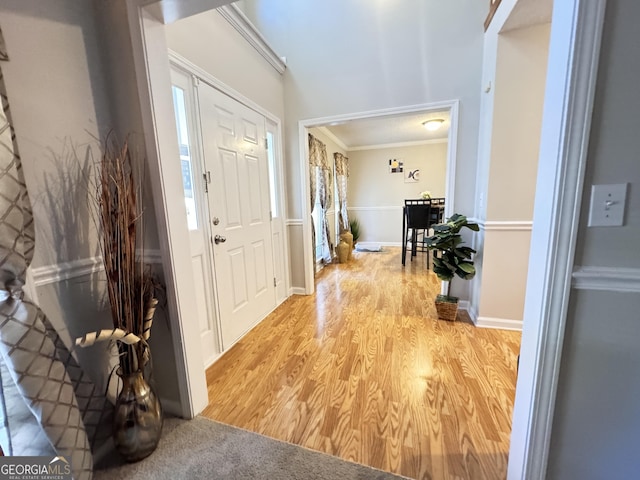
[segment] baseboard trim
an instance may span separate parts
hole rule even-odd
[[[616,292],[636,293],[640,292],[640,269],[636,268],[624,268],[604,267],[582,266],[576,268],[572,275],[573,279],[572,288],[583,290],[594,290]]]
[[[466,300],[460,300],[458,306],[459,304],[459,309],[464,310],[466,311],[474,325],[477,326],[478,320],[477,313],[475,309],[471,306],[470,301]]]
[[[164,398],[159,398],[164,412],[166,415],[167,413],[178,417],[183,417],[183,412],[180,404],[178,401]]]
[[[368,240],[366,241],[362,241],[358,240],[357,244],[364,245],[377,245],[382,246],[397,247],[401,247],[403,243],[399,242],[388,242],[372,241]]]
[[[522,331],[522,320],[517,320],[498,318],[479,316],[477,319],[476,326],[480,328],[487,328],[507,330],[518,331]]]
[[[306,292],[305,288],[301,287],[291,287],[289,291],[289,296],[296,295],[306,295]]]

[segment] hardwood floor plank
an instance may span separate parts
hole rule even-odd
[[[210,403],[202,414],[209,418],[377,468],[418,479],[440,480],[445,479],[493,480],[505,478],[520,336],[518,332],[477,329],[462,312],[457,322],[438,321],[433,301],[441,286],[420,255],[401,267],[399,248],[387,248],[381,253],[355,253],[352,263],[328,266],[318,275],[315,295],[290,297],[206,371]]]

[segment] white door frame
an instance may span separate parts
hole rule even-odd
[[[529,273],[522,342],[522,359],[518,378],[508,476],[509,480],[541,480],[545,476],[565,320],[580,202],[594,91],[605,0],[563,0],[555,2],[550,47],[550,57],[540,158],[540,179],[546,172],[545,185],[553,185],[553,196],[536,197],[530,256],[536,258]],[[159,232],[167,289],[170,322],[173,335],[183,416],[191,418],[207,405],[207,392],[196,324],[186,320],[192,315],[195,302],[192,286],[193,280],[188,253],[177,247],[185,244],[188,231],[181,204],[167,199],[182,198],[181,176],[177,162],[171,162],[178,150],[170,88],[169,65],[163,23],[153,14],[176,5],[173,1],[126,0],[137,84],[146,143],[149,171]],[[327,120],[317,119],[299,123],[301,157],[306,159],[306,128]],[[191,14],[231,2],[227,0],[210,1],[198,0],[199,10],[190,9]],[[308,170],[302,181],[306,200],[308,194]],[[305,231],[305,248],[310,248],[310,235]],[[195,9],[196,0],[188,4]]]
[[[284,172],[284,161],[282,153],[283,138],[282,133],[282,120],[250,99],[222,82],[205,70],[196,65],[176,52],[167,48],[170,64],[183,71],[195,76],[206,83],[242,104],[257,112],[276,125],[276,147],[274,152],[276,160],[276,184],[279,191],[277,195],[278,208],[280,212],[286,212],[286,196]],[[284,269],[285,291],[289,295],[291,281],[290,276],[289,255],[287,254],[284,259],[285,263]],[[289,246],[288,235],[285,234],[283,239],[285,248],[285,252],[289,253]]]
[[[305,293],[309,295],[313,293],[315,288],[314,276],[315,272],[313,257],[311,213],[311,208],[309,204],[310,193],[308,129],[343,122],[368,119],[394,115],[448,110],[450,114],[450,124],[448,141],[445,196],[447,200],[445,207],[445,216],[450,216],[454,210],[457,148],[459,100],[454,100],[412,105],[385,109],[315,118],[299,121],[299,140],[301,183],[303,187],[303,210],[302,214],[304,263]]]
[[[521,346],[521,359],[517,382],[507,480],[544,480],[546,474],[567,312],[572,281],[577,232],[580,214],[595,89],[606,0],[555,0],[553,12],[536,192]]]

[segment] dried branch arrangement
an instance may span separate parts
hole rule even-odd
[[[117,142],[114,135],[109,135],[104,143],[101,161],[97,169],[96,190],[96,202],[98,226],[100,230],[102,255],[107,281],[107,289],[114,329],[91,333],[75,340],[77,345],[88,346],[98,341],[118,341],[122,374],[131,373],[144,367],[148,359],[148,349],[147,342],[157,301],[154,297],[154,283],[149,271],[143,263],[143,248],[137,248],[142,234],[142,210],[138,200],[141,196],[141,187],[134,174],[134,164],[128,138],[122,143]]]

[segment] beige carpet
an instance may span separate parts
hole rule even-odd
[[[189,421],[170,418],[165,421],[163,436],[157,449],[149,458],[137,463],[124,465],[117,459],[111,458],[104,461],[109,467],[97,466],[94,476],[94,480],[166,480],[217,479],[314,480],[391,480],[403,478],[293,445],[268,438],[261,435],[218,423],[201,417]]]

